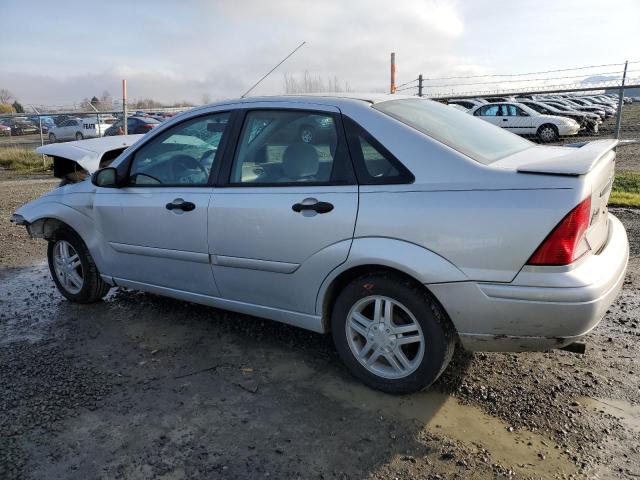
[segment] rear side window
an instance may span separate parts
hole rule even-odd
[[[235,156],[230,177],[230,183],[235,185],[256,186],[281,186],[301,184],[325,185],[344,182],[344,169],[347,162],[346,147],[341,143],[333,113],[328,113],[297,110],[255,110],[247,113]]]
[[[350,149],[359,183],[367,185],[374,184],[399,184],[412,183],[414,179],[413,175],[385,148],[365,129],[349,118],[343,117]]]
[[[501,128],[476,118],[466,113],[432,101],[417,98],[384,101],[373,105],[375,109],[394,118],[399,121],[452,148],[483,164],[490,164],[502,158],[533,147],[533,143]]]

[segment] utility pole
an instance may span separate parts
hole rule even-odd
[[[622,79],[621,86],[619,92],[619,97],[617,114],[615,132],[615,138],[618,139],[620,134],[622,112],[624,99],[624,89],[627,71],[628,61],[625,61],[624,69]]]
[[[423,75],[421,74],[419,74],[418,81],[418,96],[421,97],[423,96]]]
[[[122,88],[123,110],[123,127],[124,135],[128,135],[127,120],[127,86],[126,79],[122,79]]]
[[[392,94],[396,93],[396,69],[395,56],[395,52],[392,52],[391,55],[390,76],[390,93]]]

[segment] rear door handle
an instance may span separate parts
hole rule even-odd
[[[334,205],[328,202],[323,202],[317,201],[314,203],[297,203],[292,206],[292,211],[299,213],[303,211],[314,211],[320,214],[328,213],[334,209]]]
[[[179,197],[172,202],[166,204],[166,209],[171,211],[174,210],[191,211],[197,207],[194,203],[185,201]]]
[[[502,119],[504,123],[505,122],[509,120],[505,118],[504,118]]]

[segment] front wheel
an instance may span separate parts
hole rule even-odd
[[[55,134],[54,133],[50,133],[49,136],[49,142],[52,143],[56,143],[57,139]]]
[[[379,273],[363,276],[353,281],[339,294],[333,309],[331,321],[333,339],[340,358],[352,374],[371,387],[385,392],[402,394],[415,392],[430,386],[446,368],[453,354],[455,334],[453,327],[442,308],[434,298],[422,287],[393,274]]]
[[[70,230],[60,230],[55,236],[54,240],[49,241],[47,253],[49,268],[55,284],[59,291],[69,300],[76,303],[90,303],[100,300],[108,293],[110,286],[102,280],[91,255],[81,238],[74,232]]]
[[[75,135],[75,139],[78,140],[83,140],[84,138],[83,134],[81,132],[77,132]]]
[[[542,143],[548,143],[556,141],[559,137],[558,132],[555,126],[547,124],[541,126],[538,130],[537,135],[539,139]]]

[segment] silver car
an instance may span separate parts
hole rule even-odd
[[[48,260],[53,279],[64,297],[80,304],[103,299],[111,287],[121,286],[284,322],[320,333],[331,332],[340,357],[351,372],[371,387],[396,393],[416,391],[432,384],[447,366],[456,345],[471,351],[520,351],[559,348],[572,345],[596,326],[621,289],[628,260],[628,242],[623,225],[606,210],[614,174],[616,140],[600,140],[573,147],[543,147],[450,107],[414,97],[376,95],[364,97],[296,96],[254,98],[224,102],[190,110],[162,124],[85,181],[60,187],[17,210],[11,221],[27,227],[31,235],[48,240]],[[300,125],[323,125],[322,134],[303,139]]]

